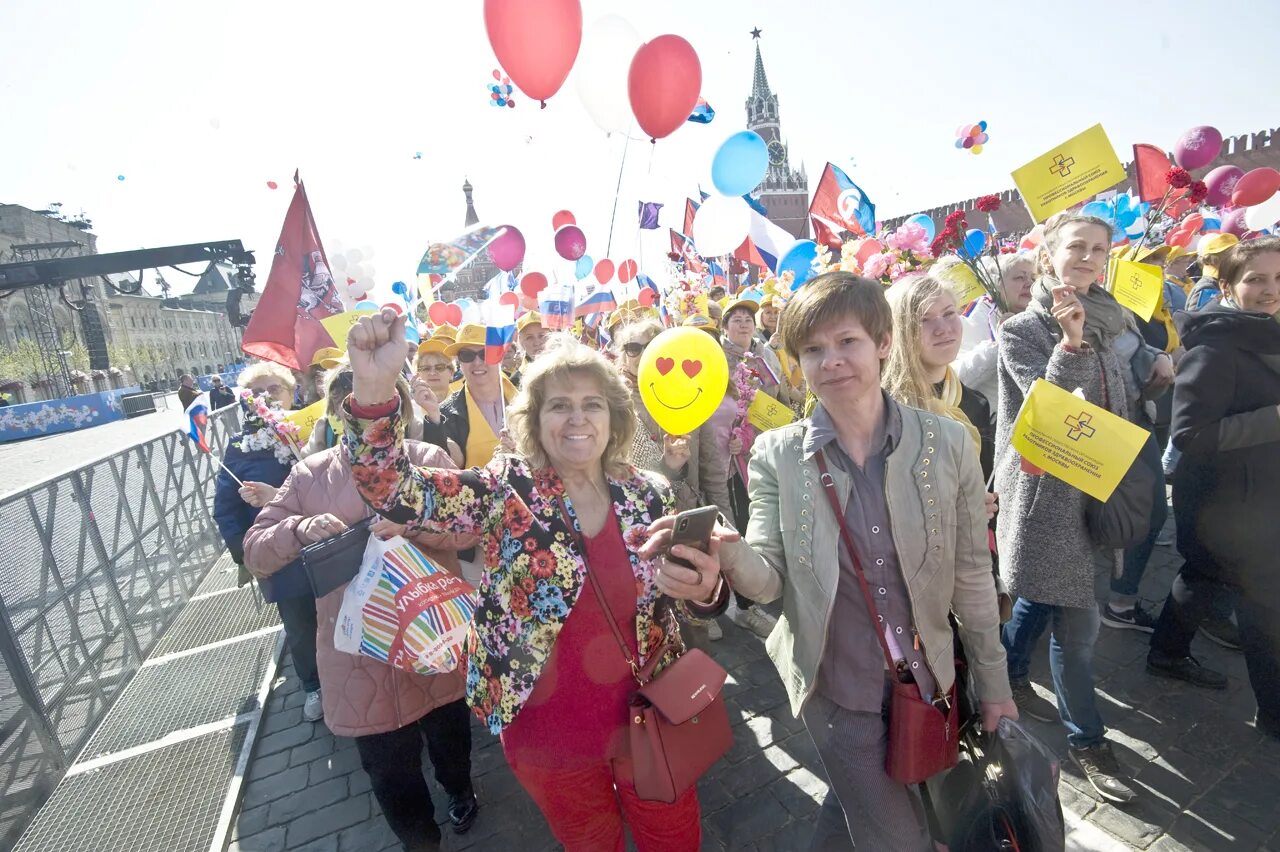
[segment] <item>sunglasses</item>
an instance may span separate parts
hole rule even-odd
[[[418,371],[420,373],[453,373],[453,366],[445,362],[444,364],[430,364],[420,367]]]
[[[280,384],[271,384],[266,386],[252,386],[250,389],[254,395],[260,395],[277,396],[286,392],[286,388]]]
[[[622,348],[625,354],[631,357],[640,357],[647,345],[636,342],[630,342],[623,345]]]
[[[484,349],[462,349],[457,352],[456,357],[459,362],[463,364],[469,364],[479,358],[483,358],[484,354]]]

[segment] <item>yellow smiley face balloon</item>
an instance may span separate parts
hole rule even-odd
[[[637,371],[637,381],[643,403],[660,428],[671,435],[685,435],[694,431],[714,413],[726,393],[728,380],[728,365],[723,351],[717,341],[706,332],[694,327],[680,327],[666,330],[653,339],[645,349]]]

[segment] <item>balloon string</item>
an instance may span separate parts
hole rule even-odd
[[[616,187],[609,235],[606,252],[606,257],[611,254],[611,246],[620,192],[620,188],[625,166],[626,157],[630,139],[629,135],[627,135],[622,154]]]

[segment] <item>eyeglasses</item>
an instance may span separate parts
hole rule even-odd
[[[249,389],[256,395],[262,395],[277,396],[286,392],[286,388],[282,385],[277,383],[265,386],[253,386]]]
[[[625,354],[631,357],[640,357],[647,345],[636,342],[631,342],[623,345],[622,348]]]
[[[462,349],[457,352],[456,356],[459,362],[465,364],[469,364],[478,358],[482,358],[484,354],[484,349]]]
[[[453,369],[452,365],[445,363],[442,364],[438,363],[421,366],[418,371],[420,373],[452,373]]]

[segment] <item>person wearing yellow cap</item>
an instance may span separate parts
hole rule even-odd
[[[458,360],[463,377],[463,386],[439,404],[438,420],[433,420],[429,407],[424,430],[424,440],[447,449],[451,439],[462,452],[464,468],[486,466],[497,451],[505,425],[505,404],[514,396],[515,388],[502,374],[498,367],[485,362],[485,325],[465,324],[458,329],[456,340],[444,347],[444,355]]]
[[[1201,311],[1221,295],[1221,289],[1218,281],[1220,261],[1228,250],[1239,243],[1239,238],[1232,234],[1218,233],[1204,236],[1197,250],[1197,254],[1203,273],[1192,289],[1187,301],[1187,311]]]
[[[449,327],[444,327],[418,345],[414,376],[410,384],[414,400],[424,413],[424,434],[430,431],[432,424],[440,424],[444,415],[441,411],[441,401],[446,400],[451,396],[451,382],[455,369],[453,361],[446,353],[447,348],[453,341],[456,330]],[[460,445],[447,437],[441,446],[448,451],[456,464],[461,465],[464,459]]]
[[[729,302],[724,311],[721,323],[722,333],[721,341],[732,372],[740,362],[746,359],[759,376],[759,386],[762,391],[785,405],[791,405],[794,392],[774,351],[755,337],[758,304],[755,300],[739,298]]]

